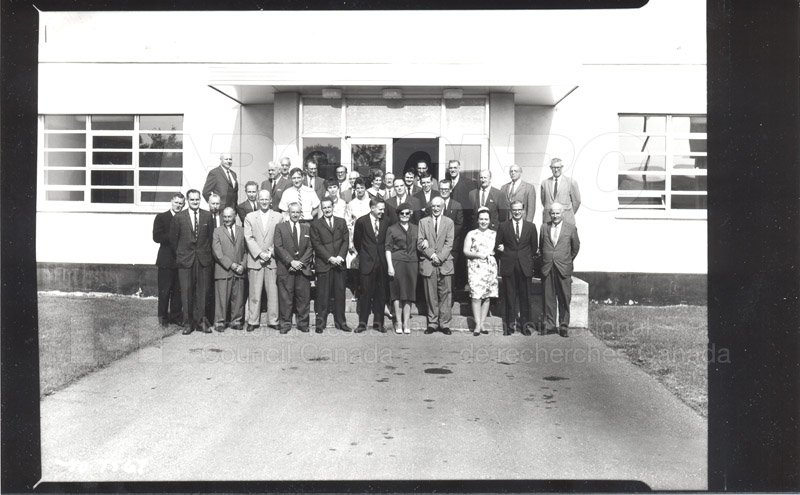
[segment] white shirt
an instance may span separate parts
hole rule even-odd
[[[320,205],[320,201],[315,191],[307,186],[302,185],[299,191],[294,187],[289,188],[283,192],[279,206],[279,209],[284,212],[288,211],[288,205],[295,202],[300,202],[302,206],[302,218],[308,220],[312,220],[312,210]],[[301,202],[297,199],[301,197]]]
[[[554,224],[552,228],[551,229],[551,239],[554,246],[558,243],[557,242],[560,232],[560,227],[562,222],[557,223],[559,224]]]

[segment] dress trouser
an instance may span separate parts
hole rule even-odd
[[[509,332],[516,330],[521,330],[526,324],[534,325],[530,318],[529,281],[524,275],[518,265],[515,264],[512,275],[502,277],[504,290],[504,301],[503,324],[505,330]]]
[[[158,267],[158,317],[160,321],[167,321],[176,322],[181,320],[182,316],[182,304],[179,277],[177,268],[166,268]]]
[[[545,315],[546,329],[551,330],[557,328],[566,329],[569,327],[572,277],[562,277],[554,264],[548,275],[544,277],[543,283],[544,287]],[[556,325],[556,314],[558,313],[559,325]]]
[[[210,324],[206,319],[206,311],[207,295],[213,276],[213,266],[210,262],[207,267],[203,267],[196,256],[191,268],[179,268],[178,273],[180,282],[183,318],[183,323],[195,326],[203,325],[207,328]]]
[[[247,324],[260,326],[262,286],[266,291],[267,297],[267,325],[277,326],[279,318],[279,300],[277,282],[277,273],[276,269],[264,267],[258,269],[248,269],[248,293],[249,291]]]
[[[297,328],[302,331],[307,331],[309,327],[310,295],[310,279],[301,272],[295,272],[288,275],[281,275],[277,277],[280,301],[280,323],[282,331],[287,331],[291,329],[293,313],[297,313]]]
[[[244,277],[232,277],[215,280],[215,323],[222,325],[226,323],[226,317],[230,309],[230,319],[229,321],[231,325],[242,325],[244,317],[244,303],[245,281]]]
[[[366,326],[371,311],[373,315],[373,325],[378,325],[383,326],[384,318],[384,309],[386,298],[386,294],[388,287],[388,280],[387,275],[382,266],[376,264],[375,268],[368,274],[360,273],[360,283],[361,293],[359,299],[359,325]]]
[[[431,276],[422,276],[427,307],[427,323],[428,327],[449,327],[452,317],[452,275],[440,275],[440,267],[433,267]]]
[[[345,284],[346,268],[331,268],[329,271],[317,273],[315,306],[316,318],[315,327],[324,329],[327,325],[328,315],[332,312],[334,316],[334,325],[339,329],[346,325],[345,314]],[[334,300],[332,309],[330,305],[331,295]]]

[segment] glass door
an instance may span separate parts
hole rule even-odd
[[[353,138],[349,137],[345,139],[345,156],[349,158],[350,164],[345,163],[350,171],[358,171],[362,177],[366,177],[370,175],[370,169],[379,169],[384,173],[388,170],[392,170],[392,138]]]
[[[484,169],[489,169],[488,152],[488,139],[484,136],[464,136],[459,143],[450,143],[443,139],[440,142],[440,154],[445,157],[442,163],[443,176],[447,176],[447,165],[449,161],[455,159],[461,163],[461,174],[465,177],[478,182],[480,171]]]

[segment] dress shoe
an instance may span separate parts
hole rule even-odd
[[[562,328],[558,330],[559,336],[566,338],[567,336],[568,338],[568,329],[566,328]]]
[[[272,325],[267,325],[268,328],[275,330],[279,330],[279,325],[275,324],[270,324]]]
[[[452,332],[451,332],[450,328],[446,327],[442,327],[444,328],[440,328],[440,332],[446,335],[451,335]]]
[[[212,333],[212,330],[210,326],[207,326],[203,324],[202,324],[198,326],[198,331],[209,334]]]
[[[482,333],[479,331],[474,331],[473,334],[473,336],[477,336],[476,337],[480,335]]]
[[[366,325],[362,324],[360,324],[356,327],[355,332],[356,333],[360,333],[365,332],[366,328]]]
[[[342,332],[352,332],[353,330],[349,326],[345,325],[344,325],[339,328]]]
[[[376,325],[373,325],[373,330],[374,330],[381,333],[386,333],[386,328],[382,325],[378,324],[374,324]]]
[[[259,325],[249,324],[247,324],[246,329],[247,332],[252,332],[259,327]]]
[[[160,318],[159,319],[159,323],[162,328],[167,328],[169,324],[169,323],[166,319]]]
[[[316,328],[315,329],[315,333],[320,334],[324,333],[323,332],[323,329],[318,327]]]
[[[221,333],[224,333],[226,327],[222,324],[218,324],[214,326],[214,330]]]
[[[280,334],[283,335],[287,334],[290,331],[291,327],[287,327],[285,328],[281,328],[279,331]]]
[[[544,331],[544,335],[556,334],[559,331],[555,328],[549,328],[551,329],[547,329]]]
[[[520,330],[523,336],[531,336],[532,333],[531,332],[529,328],[524,327]]]
[[[195,329],[193,325],[192,325],[184,328],[182,332],[183,335],[188,335],[192,333],[193,333],[194,329]]]
[[[427,327],[423,334],[425,334],[427,335],[435,333],[437,330],[433,327]]]
[[[241,324],[235,324],[230,327],[230,328],[234,330],[241,330],[243,329],[243,325]]]
[[[299,328],[298,326],[298,330],[301,332],[307,333],[309,332],[309,328],[305,327],[307,328]]]

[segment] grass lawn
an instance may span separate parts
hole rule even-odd
[[[703,416],[707,418],[707,361],[715,356],[708,356],[707,310],[706,306],[682,306],[660,307],[636,306],[611,306],[590,304],[589,313],[590,331],[611,348],[622,350],[632,362],[654,377],[687,404]]]
[[[148,345],[178,330],[175,325],[163,330],[157,322],[157,301],[153,299],[141,299],[130,297],[88,297],[44,295],[40,294],[38,300],[40,372],[40,397],[58,390],[74,380],[96,369],[104,366],[137,349]]]

